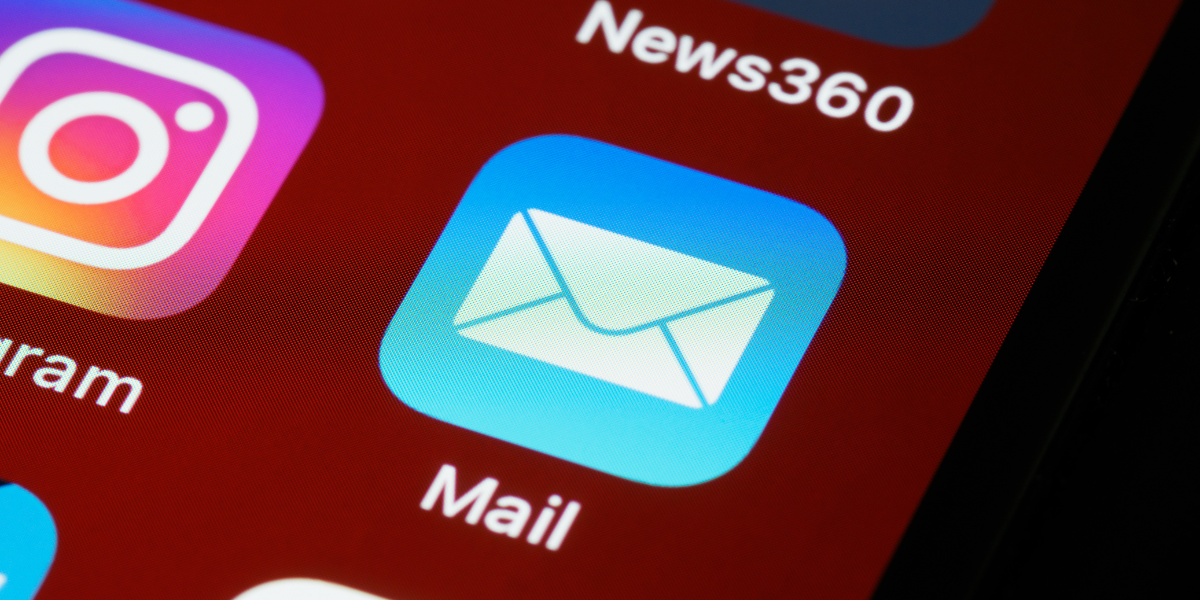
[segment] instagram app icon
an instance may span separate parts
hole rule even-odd
[[[298,54],[262,40],[157,9],[119,0],[5,0],[4,19],[0,21],[0,282],[105,314],[134,319],[160,318],[188,309],[207,297],[226,275],[316,127],[324,102],[319,77]]]

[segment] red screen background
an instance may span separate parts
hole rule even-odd
[[[743,597],[863,598],[870,594],[1173,12],[1175,1],[999,0],[980,26],[959,40],[928,49],[896,50],[728,2],[675,0],[616,1],[617,14],[640,7],[645,22],[779,61],[794,56],[810,58],[826,72],[855,71],[876,87],[902,84],[917,97],[912,120],[894,134],[872,131],[857,117],[840,120],[754,94],[609,52],[599,35],[585,46],[573,39],[592,1],[323,2],[172,0],[161,5],[288,46],[311,61],[325,82],[327,105],[317,133],[226,280],[209,299],[181,315],[154,321],[117,320],[10,288],[1,289],[3,336],[142,378],[147,390],[130,416],[7,378],[0,380],[0,477],[32,489],[50,508],[59,528],[59,551],[39,600],[91,597],[222,599],[275,578],[301,576],[334,581],[393,599]],[[689,488],[656,488],[612,477],[426,418],[394,399],[379,377],[376,354],[388,322],[476,170],[495,152],[518,139],[563,132],[597,139],[801,201],[830,218],[844,236],[850,259],[842,289],[757,446],[740,466],[716,480]],[[503,492],[536,499],[558,492],[585,507],[562,550],[553,553],[417,507],[442,463],[457,465],[461,483],[496,476]]]

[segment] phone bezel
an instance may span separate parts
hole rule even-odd
[[[995,592],[1011,556],[1012,534],[1021,525],[1025,501],[1035,487],[1056,433],[1080,396],[1113,332],[1122,309],[1170,214],[1187,198],[1181,192],[1200,145],[1200,82],[1184,76],[1200,54],[1200,3],[1184,2],[1177,12],[1018,315],[878,585],[874,597],[881,600],[916,597],[983,597]]]

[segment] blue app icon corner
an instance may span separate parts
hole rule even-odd
[[[49,570],[57,549],[57,531],[53,518],[43,503],[33,494],[19,485],[0,481],[0,600],[30,600],[35,596]]]

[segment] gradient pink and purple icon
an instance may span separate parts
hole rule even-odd
[[[216,289],[231,267],[315,129],[323,106],[323,87],[311,66],[292,51],[256,38],[162,10],[121,0],[5,0],[5,18],[0,21],[0,282],[112,316],[136,319],[162,318],[193,307]]]

